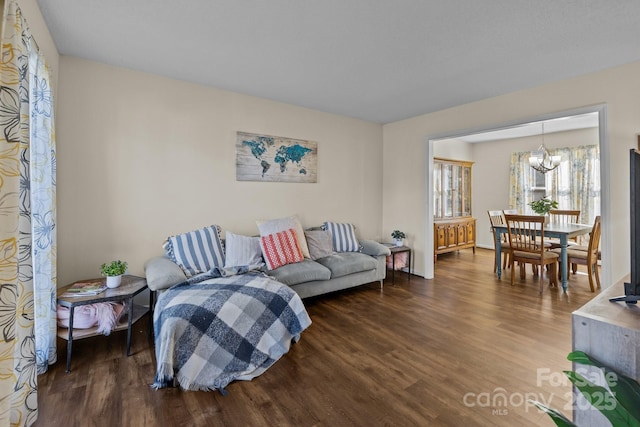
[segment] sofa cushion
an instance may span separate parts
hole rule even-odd
[[[331,278],[341,277],[350,274],[371,270],[375,270],[377,265],[375,258],[370,256],[355,252],[344,252],[342,253],[338,253],[317,260],[317,262],[327,268],[331,271]]]
[[[291,227],[290,229],[260,237],[260,245],[262,250],[262,254],[269,271],[281,266],[302,261],[304,258],[300,248],[295,230]]]
[[[175,262],[164,256],[156,256],[147,261],[144,266],[145,274],[148,286],[153,291],[157,291],[166,289],[176,284],[181,283],[187,280],[187,278],[184,272]]]
[[[304,231],[309,249],[311,259],[316,260],[333,254],[333,247],[331,235],[328,231],[322,230],[306,230]]]
[[[166,256],[180,266],[188,277],[208,271],[215,267],[224,267],[224,249],[220,235],[220,228],[216,225],[212,225],[204,228],[173,236],[170,236],[164,246]]]
[[[360,244],[362,248],[361,253],[372,256],[389,256],[391,253],[389,247],[385,245],[372,240],[361,240]]]
[[[304,261],[298,263],[285,265],[270,271],[268,274],[280,282],[290,286],[300,283],[322,280],[329,280],[331,277],[331,271],[318,263],[309,259],[305,259]]]

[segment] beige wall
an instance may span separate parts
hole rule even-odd
[[[409,231],[411,242],[416,251],[416,272],[420,274],[425,272],[431,259],[426,248],[433,242],[425,242],[426,229],[431,226],[425,222],[427,204],[425,200],[425,184],[427,169],[427,138],[434,135],[459,134],[464,130],[498,127],[503,124],[537,118],[557,112],[567,111],[606,103],[608,116],[606,142],[609,146],[609,159],[602,172],[610,171],[610,189],[603,188],[604,193],[609,191],[611,217],[602,219],[609,224],[603,227],[603,234],[610,233],[608,237],[613,243],[610,258],[611,279],[614,283],[629,272],[629,217],[628,150],[636,146],[636,134],[640,133],[640,68],[640,62],[632,64],[505,95],[385,125],[383,129],[384,136],[383,158],[385,174],[383,184],[384,199],[383,210],[383,234],[390,233],[394,228],[403,227]],[[474,198],[483,197],[482,183],[475,183]]]
[[[380,125],[100,64],[71,57],[61,56],[57,124],[58,170],[58,276],[60,285],[85,277],[97,276],[100,263],[117,258],[128,260],[131,273],[143,275],[143,263],[150,257],[161,253],[161,245],[166,236],[215,223],[235,233],[257,234],[256,220],[298,214],[304,226],[320,225],[325,220],[351,222],[357,225],[359,237],[376,238],[380,236],[382,204],[382,129]],[[313,184],[241,182],[235,181],[235,152],[236,130],[317,141],[318,145],[318,182]]]
[[[473,151],[473,144],[468,143],[458,139],[448,139],[445,141],[438,141],[433,144],[433,157],[456,160],[470,161],[474,162]]]

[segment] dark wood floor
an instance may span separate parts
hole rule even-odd
[[[388,279],[383,292],[376,283],[304,301],[313,323],[297,344],[264,374],[250,382],[242,381],[229,384],[227,397],[215,392],[186,392],[176,388],[152,390],[155,365],[154,349],[147,335],[147,319],[135,324],[131,357],[125,357],[126,331],[75,342],[71,373],[65,373],[65,341],[58,340],[58,362],[38,378],[39,416],[35,426],[308,426],[554,426],[550,419],[525,403],[531,397],[549,402],[570,417],[570,386],[560,383],[562,370],[572,367],[566,358],[571,348],[571,313],[593,297],[585,275],[571,276],[568,294],[551,287],[539,296],[537,281],[528,270],[526,281],[510,286],[508,277],[498,280],[492,270],[493,251],[478,249],[475,255],[469,250],[440,256],[436,266],[436,279],[429,281],[413,276],[409,283],[405,274],[396,274],[395,287]]]

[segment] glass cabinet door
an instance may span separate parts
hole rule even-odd
[[[463,168],[463,177],[462,182],[464,183],[463,196],[464,200],[463,205],[462,216],[471,216],[471,166],[467,166]]]
[[[451,200],[453,208],[453,216],[456,217],[462,216],[463,196],[463,188],[464,186],[462,180],[462,167],[458,165],[453,165],[453,185],[452,198]]]
[[[434,189],[433,211],[435,220],[471,216],[471,162],[440,159],[434,158],[434,170],[433,181]]]
[[[438,218],[442,217],[443,202],[442,187],[442,164],[434,162],[433,190],[434,198],[434,208],[433,212],[434,218]]]
[[[452,171],[453,167],[451,164],[442,164],[443,171],[442,175],[443,199],[443,211],[442,216],[445,218],[449,218],[453,216],[452,200],[453,194],[453,175]]]

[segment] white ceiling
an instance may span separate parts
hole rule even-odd
[[[379,123],[387,123],[542,84],[640,60],[640,1],[630,0],[280,0],[256,1],[232,0],[37,0],[60,53],[210,86]]]

